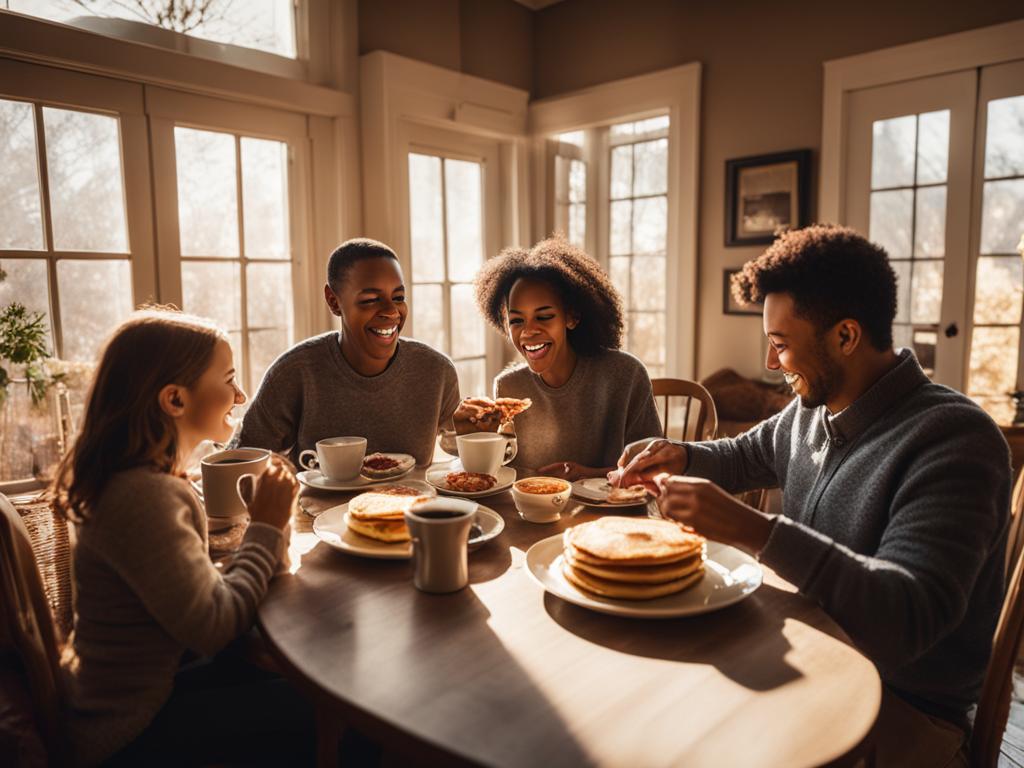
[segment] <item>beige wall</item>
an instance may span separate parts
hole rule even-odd
[[[821,129],[822,61],[1024,17],[1024,5],[1018,0],[938,2],[931,0],[860,0],[856,2],[753,2],[749,0],[566,0],[536,13],[533,97],[540,98],[692,61],[702,62],[701,153],[697,372],[701,378],[726,365],[751,376],[760,374],[760,318],[722,315],[722,268],[738,266],[759,253],[760,247],[724,247],[724,168],[726,159],[798,148],[814,149],[811,207],[814,219]]]
[[[425,62],[528,90],[533,83],[533,12],[513,0],[360,0],[358,8],[359,20],[359,54],[377,50],[385,50]]]

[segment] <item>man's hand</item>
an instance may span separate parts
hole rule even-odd
[[[669,476],[660,479],[661,492],[656,502],[662,517],[688,525],[707,538],[738,547],[756,555],[763,549],[774,525],[774,519],[739,501],[715,484],[703,478]]]
[[[626,447],[618,461],[618,469],[607,474],[612,487],[627,487],[637,484],[642,484],[652,493],[657,494],[660,490],[654,478],[663,474],[682,474],[686,470],[688,463],[688,456],[686,448],[663,439],[655,439],[634,442]]]
[[[459,405],[453,415],[453,421],[456,433],[460,435],[476,432],[498,432],[502,412],[496,406],[492,399],[479,397],[481,398],[466,398]]]

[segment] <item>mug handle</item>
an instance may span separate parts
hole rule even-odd
[[[257,476],[251,473],[240,475],[236,482],[236,490],[241,501],[247,509],[253,502],[255,495]]]
[[[507,441],[505,453],[506,454],[502,464],[505,465],[509,464],[516,456],[518,446],[516,437],[509,437]]]
[[[298,464],[307,470],[314,470],[319,468],[319,462],[317,456],[316,451],[308,449],[301,452],[298,458]],[[307,456],[311,457],[311,461],[307,465],[306,460]]]

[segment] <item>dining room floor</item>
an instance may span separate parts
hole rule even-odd
[[[1024,768],[1024,669],[1019,662],[1017,668],[1014,672],[1014,686],[1006,730],[1004,736],[998,763],[999,768]]]

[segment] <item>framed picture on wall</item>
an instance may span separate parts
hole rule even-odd
[[[809,176],[810,150],[796,150],[787,152],[730,160],[726,162],[726,246],[765,244],[771,243],[778,232],[805,226],[808,222]]]
[[[725,269],[723,272],[723,313],[733,315],[754,315],[761,316],[763,309],[763,304],[757,304],[745,305],[741,304],[734,299],[731,293],[731,276],[741,271],[740,269]]]

